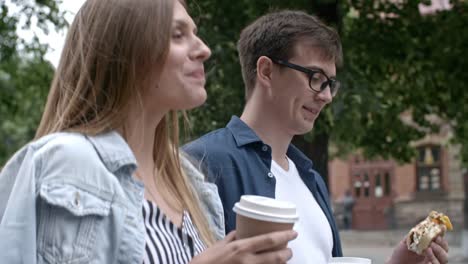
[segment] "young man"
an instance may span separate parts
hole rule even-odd
[[[268,14],[258,19],[242,31],[238,45],[239,56],[246,90],[246,105],[240,118],[234,116],[226,127],[212,132],[186,145],[183,149],[199,162],[208,179],[216,183],[225,209],[226,231],[235,230],[235,214],[231,209],[243,194],[261,195],[296,203],[300,219],[294,227],[299,234],[298,239],[288,244],[293,251],[293,257],[289,263],[326,263],[333,256],[342,256],[340,239],[329,201],[329,194],[322,178],[313,168],[312,162],[291,143],[293,136],[310,132],[319,113],[336,95],[340,85],[335,78],[336,68],[342,62],[342,49],[339,37],[335,30],[325,25],[315,17],[302,12],[292,11],[282,11]],[[399,244],[391,260],[395,263],[417,263],[422,259],[408,252],[403,244]],[[448,255],[442,247],[438,245],[439,260],[444,261]],[[432,262],[439,263],[432,253]]]

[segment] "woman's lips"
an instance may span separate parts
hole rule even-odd
[[[203,69],[198,69],[200,70],[196,70],[189,73],[188,76],[193,77],[191,78],[201,79],[205,79],[205,73]]]

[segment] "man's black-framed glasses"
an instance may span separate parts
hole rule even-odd
[[[310,89],[316,92],[320,93],[328,87],[330,87],[330,92],[333,97],[336,95],[341,85],[339,81],[332,77],[332,78],[328,77],[323,70],[319,69],[314,69],[306,68],[302,66],[295,64],[289,62],[281,59],[270,58],[273,62],[279,65],[293,69],[307,74],[309,78],[309,85]]]

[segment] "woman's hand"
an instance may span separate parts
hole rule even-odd
[[[222,264],[241,264],[245,263],[252,264],[277,264],[286,263],[292,256],[292,251],[288,248],[284,248],[277,250],[271,250],[286,244],[297,237],[297,233],[292,230],[275,232],[245,239],[235,240],[235,230],[227,235],[224,240],[218,242],[204,251],[193,259],[190,263],[195,264],[224,263]]]

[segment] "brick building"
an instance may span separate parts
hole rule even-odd
[[[339,222],[342,218],[342,201],[346,190],[350,190],[355,200],[355,205],[353,209],[353,228],[364,230],[385,229],[398,227],[403,228],[408,228],[427,216],[428,212],[435,210],[442,211],[450,216],[455,226],[461,229],[463,225],[464,186],[464,172],[458,156],[459,147],[448,144],[451,134],[449,126],[442,126],[440,134],[427,136],[411,145],[417,150],[417,155],[411,163],[400,164],[393,160],[365,160],[358,152],[354,153],[343,159],[335,159],[329,162],[329,185],[336,216]]]

